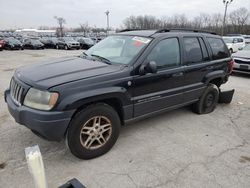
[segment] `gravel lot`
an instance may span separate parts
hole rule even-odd
[[[17,124],[9,114],[3,96],[4,90],[8,87],[10,79],[17,67],[53,58],[78,55],[82,51],[46,50],[35,51],[25,50],[23,51],[6,51],[0,52],[0,155],[0,187],[21,188],[34,187],[32,179],[27,167],[24,152],[25,147],[32,146],[38,144],[43,155],[49,187],[57,187],[73,177],[77,178],[88,187],[92,188],[105,187],[109,188],[157,187],[188,187],[192,188],[209,187],[213,188],[220,187],[245,187],[250,188],[250,144],[250,76],[236,75],[232,76],[224,88],[235,88],[236,92],[231,105],[219,105],[213,113],[206,115],[197,115],[191,112],[188,107],[172,111],[137,123],[122,127],[120,136],[116,144],[108,154],[95,159],[86,161],[75,158],[65,147],[64,141],[59,143],[46,141],[36,136],[28,129]]]

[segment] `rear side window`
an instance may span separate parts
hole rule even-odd
[[[241,42],[242,44],[243,40],[242,38],[238,38],[237,40],[240,44]]]
[[[221,59],[229,57],[230,55],[228,50],[227,47],[222,40],[223,39],[208,37],[207,39],[209,44],[210,44],[212,51],[212,56],[213,60]]]
[[[187,63],[197,63],[202,61],[203,59],[201,47],[199,42],[198,38],[194,37],[186,37],[188,38],[184,38],[184,48],[187,60]]]

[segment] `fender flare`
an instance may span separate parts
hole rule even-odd
[[[107,88],[101,88],[93,90],[78,92],[80,93],[75,93],[71,95],[67,96],[58,104],[57,108],[60,110],[68,110],[77,109],[81,107],[86,104],[103,100],[111,99],[113,98],[118,99],[122,106],[128,104],[129,104],[130,99],[129,101],[130,96],[128,94],[126,89],[122,87],[111,87]]]
[[[223,80],[223,79],[225,76],[225,72],[222,70],[219,70],[215,71],[208,73],[205,77],[203,81],[205,84],[208,84],[211,80],[219,78]]]

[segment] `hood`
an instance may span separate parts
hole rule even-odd
[[[71,58],[66,58],[60,59],[53,61],[44,63],[40,63],[35,65],[22,67],[16,70],[15,77],[16,77],[25,83],[39,89],[47,89],[57,85],[59,85],[78,80],[85,79],[93,77],[108,74],[120,70],[120,66],[114,65],[108,65],[104,63],[96,61],[89,60],[78,57]]]
[[[243,58],[250,59],[250,51],[246,50],[241,50],[233,54],[233,57],[236,58]]]

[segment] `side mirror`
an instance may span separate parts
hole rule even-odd
[[[139,70],[140,75],[144,75],[148,73],[156,73],[157,71],[157,66],[155,61],[151,61],[145,64],[142,64]]]
[[[239,47],[238,50],[243,50],[243,47]]]

